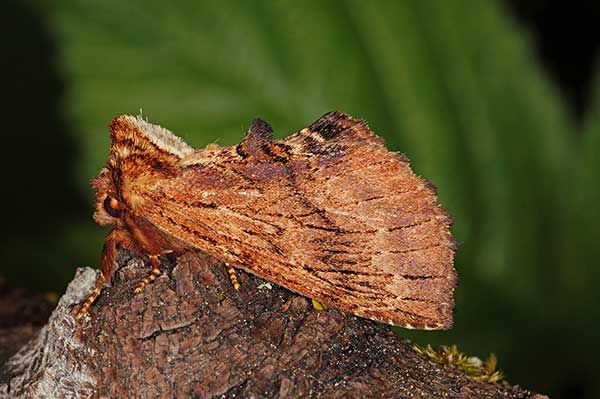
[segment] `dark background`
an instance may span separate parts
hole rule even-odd
[[[515,184],[509,198],[520,197],[519,187],[539,184],[545,196],[532,194],[532,204],[498,218],[533,220],[533,237],[521,238],[518,226],[504,234],[495,235],[495,218],[485,219],[486,199],[478,195],[479,185],[470,183],[468,161],[454,165],[430,161],[426,154],[430,145],[411,143],[408,128],[394,133],[395,105],[367,107],[359,100],[347,103],[324,100],[323,105],[342,109],[367,119],[395,150],[406,151],[418,169],[440,187],[440,198],[455,216],[462,251],[456,263],[462,283],[458,290],[456,328],[450,333],[402,333],[421,343],[458,344],[462,350],[483,357],[492,352],[499,354],[499,365],[511,382],[558,398],[595,397],[599,394],[596,338],[600,323],[597,317],[597,230],[584,227],[598,216],[597,206],[597,161],[598,137],[596,80],[598,76],[597,58],[600,41],[600,4],[596,2],[513,1],[498,2],[499,17],[524,49],[527,72],[508,97],[490,107],[499,120],[512,113],[511,103],[529,116],[517,98],[537,95],[542,102],[550,98],[551,107],[540,106],[539,113],[524,121],[524,133],[510,135],[511,127],[498,122],[497,135],[516,146],[494,147],[492,152],[515,151],[527,131],[557,125],[553,113],[560,112],[561,133],[572,148],[563,157],[566,163],[538,169],[539,174],[574,169],[555,181],[539,183],[532,174],[530,183]],[[122,102],[122,98],[138,89],[135,79],[121,78],[85,62],[87,52],[105,51],[106,61],[118,64],[114,57],[122,57],[123,68],[139,59],[103,47],[107,43],[132,43],[135,54],[153,45],[154,36],[145,41],[122,23],[87,27],[84,15],[104,14],[80,2],[57,7],[42,3],[5,1],[0,18],[2,47],[1,67],[3,103],[2,131],[3,225],[0,249],[3,261],[0,271],[14,285],[61,293],[79,264],[96,265],[104,232],[91,219],[92,190],[85,187],[108,150],[106,125],[117,113],[137,113],[140,107],[149,108],[167,128],[179,131],[197,147],[224,136],[222,144],[231,144],[242,137],[244,126],[255,116],[269,116],[280,136],[298,129],[328,110],[317,105],[290,118],[257,101],[241,104],[242,111],[226,101],[215,117],[204,115],[200,105],[197,114],[185,110],[162,114],[159,101],[155,107],[152,92],[142,101]],[[498,244],[499,256],[519,250],[525,255],[509,265],[510,271],[495,283],[468,274],[479,266],[478,244],[495,246],[493,237],[510,240]],[[359,57],[373,59],[354,74],[365,77],[364,90],[384,91],[394,74],[371,81],[381,68],[366,41],[356,50]],[[172,75],[199,76],[216,85],[238,87],[242,78],[226,71],[221,74],[199,65],[189,74],[178,64]],[[286,26],[268,27],[276,13],[263,1],[256,20],[265,25],[266,41],[282,52],[294,53],[277,33]],[[86,97],[104,88],[102,79],[127,83],[119,90],[107,89],[105,103],[116,107],[95,110],[93,101]],[[508,165],[507,172],[498,172],[492,185],[524,179],[533,171]],[[318,28],[340,16],[335,3],[330,3]],[[342,35],[331,44],[342,60],[349,42]],[[435,73],[450,77],[449,82],[458,81],[462,73],[438,65]],[[455,170],[464,184],[453,189],[443,176]],[[448,133],[444,138],[444,148],[469,145]],[[301,74],[297,66],[282,56],[279,68]],[[514,156],[543,159],[546,142],[539,142],[541,156],[525,151]],[[156,68],[152,58],[140,60],[139,70],[152,71]],[[236,48],[225,62],[237,63],[243,56],[243,50]],[[572,182],[578,189],[552,192],[552,187]],[[527,85],[531,75],[540,80],[541,94]],[[291,91],[277,101],[301,104]],[[216,36],[232,29],[226,23],[211,29]],[[167,88],[174,76],[151,77]],[[468,106],[449,97],[441,99],[457,109]],[[320,74],[305,64],[307,83]],[[163,18],[160,11],[142,21],[147,25]],[[169,42],[166,46],[171,55],[186,51]],[[520,71],[510,71],[496,80],[519,78]],[[420,21],[430,21],[427,9],[418,9]],[[574,192],[573,202],[561,202],[562,193]],[[264,84],[265,93],[251,93],[258,98],[270,95],[269,84]],[[353,3],[346,3],[343,12],[353,16]],[[473,202],[461,211],[461,195]],[[411,41],[411,37],[393,36],[391,41]],[[343,82],[334,82],[327,90],[343,88]],[[189,14],[204,12],[201,6],[190,8]],[[359,38],[362,32],[355,26],[348,29]],[[139,20],[135,12],[121,21]],[[215,133],[193,136],[193,131],[210,131]],[[220,56],[208,52],[202,55],[216,60]],[[464,114],[476,114],[476,104]],[[149,87],[159,85],[141,77]],[[431,29],[432,41],[436,45],[435,28]],[[191,20],[195,24],[207,24],[207,20]],[[498,62],[513,55],[499,55]],[[193,123],[204,118],[217,121]],[[480,237],[491,236],[489,245]],[[92,124],[96,131],[85,131]],[[192,66],[195,59],[184,60]],[[168,39],[176,43],[178,35]]]

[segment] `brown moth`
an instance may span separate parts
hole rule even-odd
[[[114,273],[117,245],[148,257],[152,264],[152,272],[137,288],[136,293],[159,275],[159,257],[167,253],[180,253],[187,249],[203,250],[224,261],[303,295],[363,317],[408,328],[447,329],[452,326],[453,292],[457,279],[453,264],[455,245],[450,233],[451,217],[437,204],[435,186],[412,173],[407,157],[387,150],[382,139],[372,133],[365,122],[333,111],[323,116],[308,127],[282,140],[274,140],[270,125],[259,119],[255,119],[241,144],[231,147],[210,146],[205,149],[193,149],[168,130],[133,116],[118,116],[109,126],[112,142],[108,162],[92,183],[97,191],[95,221],[101,225],[113,225],[102,252],[101,271],[94,292],[79,310],[78,318],[84,314]]]

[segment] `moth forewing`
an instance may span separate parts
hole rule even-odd
[[[452,326],[453,293],[457,278],[453,265],[455,245],[450,233],[451,220],[438,204],[433,186],[413,173],[407,158],[387,150],[382,139],[372,133],[365,122],[334,111],[325,115],[306,128],[284,140],[276,141],[268,124],[256,119],[239,146],[194,151],[170,132],[133,117],[119,117],[111,125],[113,148],[107,167],[113,176],[111,189],[121,193],[127,205],[125,223],[141,253],[148,255],[193,248],[212,254],[226,262],[306,296],[367,318],[410,328],[437,329]],[[119,187],[117,177],[129,187]]]

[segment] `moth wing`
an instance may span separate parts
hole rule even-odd
[[[454,305],[453,292],[458,280],[453,265],[456,245],[450,233],[451,217],[437,204],[436,189],[432,184],[414,174],[407,157],[387,150],[382,139],[372,133],[365,122],[334,111],[325,115],[306,129],[288,139],[292,146],[314,147],[309,158],[309,166],[295,173],[295,181],[298,188],[311,203],[317,205],[319,210],[312,223],[314,228],[327,229],[334,225],[333,234],[312,248],[312,257],[319,258],[332,270],[320,274],[329,277],[331,283],[345,287],[349,296],[354,295],[361,299],[349,304],[352,313],[406,327],[439,329],[451,327]]]
[[[433,329],[448,328],[452,325],[453,295],[456,279],[453,263],[455,245],[449,231],[451,220],[437,203],[434,186],[413,174],[407,159],[386,149],[382,140],[371,132],[365,123],[340,113],[329,113],[307,128],[281,141],[275,141],[269,134],[257,134],[253,129],[269,130],[260,123],[254,125],[240,146],[201,151],[182,160],[175,176],[146,189],[140,216],[166,234],[299,293],[362,316],[404,327]]]

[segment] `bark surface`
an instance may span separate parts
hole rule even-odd
[[[215,259],[201,253],[189,252],[170,262],[163,262],[162,274],[139,295],[132,294],[136,284],[148,274],[150,267],[122,250],[119,254],[120,267],[110,288],[106,288],[85,319],[78,322],[72,317],[73,305],[82,301],[93,288],[96,272],[90,268],[80,269],[45,326],[18,352],[0,366],[0,397],[135,397],[139,398],[208,397],[296,398],[300,397],[351,398],[379,397],[408,398],[545,398],[516,386],[480,383],[448,366],[443,366],[422,357],[412,350],[410,343],[392,333],[389,326],[382,325],[335,310],[315,311],[310,300],[239,270],[240,291],[234,289],[222,264]],[[6,329],[0,331],[0,343],[6,344],[2,339]]]

